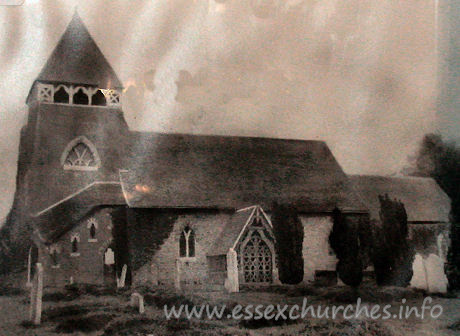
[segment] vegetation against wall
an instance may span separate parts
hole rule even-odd
[[[434,134],[427,134],[422,141],[417,154],[413,157],[412,166],[406,169],[405,173],[410,175],[430,177],[434,178],[436,181],[452,200],[452,208],[451,217],[452,223],[450,235],[451,242],[448,257],[448,262],[446,266],[446,271],[449,282],[449,286],[453,289],[460,289],[460,147],[455,143],[444,142],[441,136]]]
[[[272,221],[275,238],[275,249],[277,254],[279,277],[280,281],[285,284],[298,284],[303,280],[304,272],[304,266],[302,246],[303,246],[304,232],[303,227],[295,207],[291,205],[283,205],[274,203],[272,207]]]
[[[352,287],[357,287],[361,284],[363,276],[363,255],[360,248],[360,224],[351,222],[351,218],[344,215],[337,207],[333,212],[333,227],[329,239],[330,246],[334,251],[338,259],[336,268],[339,278],[346,284]]]
[[[408,240],[408,233],[407,214],[403,203],[397,200],[391,200],[387,194],[383,196],[379,195],[380,207],[380,225],[375,227],[374,236],[374,248],[372,258],[374,265],[377,283],[380,285],[389,285],[405,287],[408,286],[413,275],[412,266],[414,258],[414,251]]]
[[[151,260],[151,259],[171,233],[178,216],[172,212],[155,209],[128,209],[128,228],[131,262],[133,270],[137,270],[138,269]]]

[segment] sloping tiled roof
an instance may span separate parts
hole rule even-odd
[[[66,83],[70,83],[94,85],[101,88],[122,88],[121,82],[82,22],[78,14],[76,12],[71,21],[56,47],[36,80],[41,81],[48,81]]]
[[[347,177],[333,156],[325,142],[246,137],[214,136],[148,133],[134,133],[131,138],[131,158],[128,170],[122,174],[122,183],[129,206],[142,208],[147,207],[173,208],[177,207],[200,208],[227,208],[236,209],[259,204],[265,209],[269,209],[274,201],[288,203],[295,203],[300,211],[325,212],[333,210],[336,206],[345,211],[366,210],[364,206],[352,190]]]
[[[404,203],[408,217],[408,221],[417,222],[449,222],[450,203],[450,199],[434,180],[430,178],[410,177],[387,177],[379,176],[351,175],[350,180],[354,188],[360,195],[370,211],[371,218],[375,219],[379,219],[380,204],[378,196],[388,194],[391,199],[396,198]]]
[[[81,220],[91,212],[95,207],[106,205],[125,205],[125,201],[122,192],[120,184],[113,182],[94,182],[77,192],[71,195],[41,211],[32,215],[32,219],[39,234],[42,241],[47,242],[53,242],[65,233],[70,230]]]
[[[224,228],[219,236],[216,240],[212,248],[208,251],[208,255],[213,256],[222,255],[226,255],[228,251],[233,245],[237,240],[240,233],[248,221],[255,211],[257,207],[252,206],[234,213],[226,224]]]

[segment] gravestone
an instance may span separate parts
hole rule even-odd
[[[32,260],[32,246],[29,250],[28,259],[27,276],[27,281],[26,286],[27,288],[31,288],[32,286],[31,276]]]
[[[227,259],[227,277],[225,281],[225,287],[227,291],[231,293],[235,292],[239,292],[238,266],[237,258],[237,254],[233,248],[230,248],[228,252],[226,257]]]
[[[175,283],[175,286],[176,290],[180,290],[181,288],[181,282],[180,275],[181,269],[180,264],[180,260],[177,259],[176,262]]]
[[[425,270],[425,267],[423,258],[420,254],[416,254],[415,257],[412,268],[413,268],[413,275],[410,284],[411,287],[426,290],[428,290],[427,279],[427,274]]]
[[[423,289],[431,293],[446,293],[448,281],[444,269],[445,260],[434,254],[430,254],[427,258],[423,258],[420,254],[416,254],[413,264],[413,276],[410,283],[410,286],[416,288]]]
[[[434,254],[430,254],[425,260],[425,264],[427,273],[428,283],[428,291],[432,293],[447,293],[447,286],[448,282],[447,278],[445,274],[444,267],[445,261],[438,256]]]
[[[42,304],[43,288],[43,267],[41,263],[36,263],[36,273],[33,282],[31,291],[30,306],[30,319],[33,324],[38,325],[41,323]]]
[[[142,295],[136,292],[134,293],[132,293],[131,298],[130,305],[133,307],[137,307],[140,314],[143,314],[145,310],[144,303],[144,299]]]
[[[127,266],[128,265],[124,264],[122,270],[122,272],[120,278],[117,277],[117,288],[123,288],[125,285],[126,276],[127,270]]]

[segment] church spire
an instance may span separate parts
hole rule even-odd
[[[27,102],[37,101],[47,103],[52,103],[76,105],[92,105],[114,107],[121,106],[122,85],[116,74],[99,48],[96,44],[83,23],[76,8],[73,17],[67,28],[35,82],[29,94]]]
[[[121,89],[122,85],[116,74],[99,48],[96,44],[83,23],[78,13],[76,7],[73,17],[62,37],[38,77],[37,81],[49,82],[72,83],[86,85],[90,85],[106,89]]]

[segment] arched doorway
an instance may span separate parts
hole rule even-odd
[[[272,252],[267,244],[258,232],[258,230],[253,230],[249,239],[242,250],[242,263],[244,279],[245,283],[271,283],[273,279],[273,267]]]

